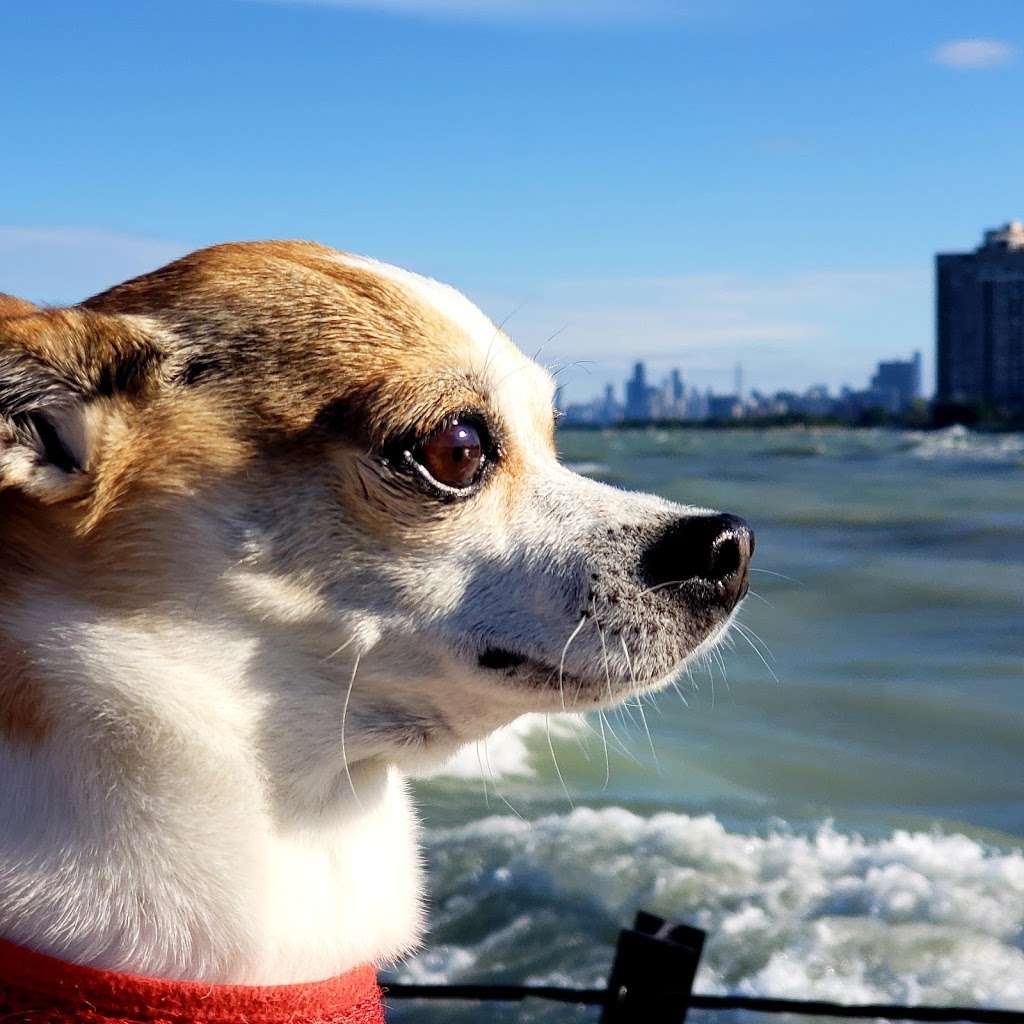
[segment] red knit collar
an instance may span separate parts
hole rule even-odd
[[[157,979],[100,970],[75,965],[19,947],[0,938],[0,1020],[14,1024],[194,1024],[354,1024],[384,1024],[383,1007],[374,969],[368,965],[334,978],[314,983],[273,986],[218,985]]]

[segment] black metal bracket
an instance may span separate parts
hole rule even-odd
[[[600,1024],[634,1024],[639,1021],[649,1024],[682,1024],[685,1020],[706,935],[704,931],[687,925],[670,922],[641,910],[636,916],[634,927],[620,932],[614,961],[608,984],[607,998]]]

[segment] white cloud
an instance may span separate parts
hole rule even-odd
[[[574,400],[597,392],[606,382],[621,381],[635,359],[647,360],[656,378],[673,366],[683,367],[696,385],[726,389],[736,362],[742,362],[751,386],[766,388],[803,387],[816,382],[864,386],[878,359],[907,355],[917,347],[928,355],[932,346],[931,282],[928,271],[787,273],[767,270],[761,274],[695,274],[672,277],[551,283],[525,296],[473,295],[497,322],[516,309],[505,328],[529,355],[542,348],[541,361],[550,366],[568,364],[561,377]]]
[[[950,41],[937,48],[932,55],[934,61],[945,66],[958,69],[985,69],[1005,65],[1014,59],[1018,52],[1016,47],[1002,40],[977,38]]]
[[[0,225],[0,290],[42,303],[65,304],[76,302],[107,287],[155,268],[188,251],[192,246],[88,228],[68,227],[17,227]]]
[[[269,2],[288,3],[411,16],[500,21],[551,21],[583,23],[659,20],[713,11],[714,5],[707,0],[570,0],[269,0]]]

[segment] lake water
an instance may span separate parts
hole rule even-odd
[[[526,720],[458,758],[445,775],[416,783],[425,822],[431,898],[429,944],[397,972],[402,980],[603,985],[617,932],[641,907],[709,930],[696,990],[838,1000],[955,1003],[1024,1008],[1024,435],[984,436],[954,428],[934,434],[840,430],[561,432],[564,459],[594,478],[744,515],[757,530],[756,572],[731,647],[643,707],[612,713],[608,765],[595,722],[552,721],[553,745],[566,789],[555,771],[542,722]],[[395,1004],[394,1021],[596,1021],[595,1011],[539,1003],[520,1007]]]

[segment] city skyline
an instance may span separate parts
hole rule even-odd
[[[935,335],[937,389],[929,413],[941,422],[956,416],[1019,417],[1024,411],[1024,223],[1014,220],[984,230],[980,244],[970,252],[940,252],[935,255]],[[866,389],[857,389],[844,384],[834,396],[827,383],[781,389],[746,388],[742,362],[734,365],[732,391],[723,392],[693,385],[678,364],[656,384],[649,377],[644,359],[636,360],[618,398],[614,384],[606,384],[602,393],[586,401],[564,402],[565,422],[596,425],[679,420],[694,421],[784,417],[832,417],[852,423],[879,415],[920,417],[926,410],[919,400],[931,398],[923,391],[922,352],[916,348],[910,359],[880,359]]]
[[[788,416],[831,416],[852,421],[871,411],[900,416],[911,410],[918,401],[925,398],[922,387],[922,353],[916,349],[908,360],[889,359],[878,362],[867,387],[858,389],[847,385],[834,392],[825,384],[771,391],[746,386],[742,363],[734,365],[732,389],[724,392],[695,386],[688,381],[682,367],[674,367],[655,381],[643,359],[635,361],[631,376],[619,383],[607,382],[602,391],[588,400],[564,402],[561,388],[556,399],[563,414],[565,424],[610,425],[619,422],[646,422],[676,420],[720,420]]]

